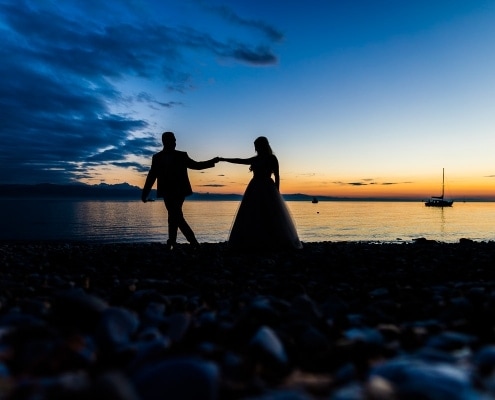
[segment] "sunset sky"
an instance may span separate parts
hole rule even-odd
[[[474,0],[418,0],[414,1],[322,0],[296,1],[260,0],[210,1],[195,0],[0,0],[1,57],[0,68],[0,183],[128,183],[142,187],[153,154],[161,149],[161,132],[175,131],[178,149],[187,151],[192,159],[203,160],[215,157],[249,157],[255,154],[252,141],[261,135],[268,137],[281,166],[281,193],[362,197],[409,197],[422,199],[440,193],[443,167],[446,175],[446,196],[454,198],[495,198],[495,1]],[[242,193],[251,176],[247,166],[220,163],[213,169],[189,172],[195,192]]]

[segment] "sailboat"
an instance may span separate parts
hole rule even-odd
[[[431,196],[429,200],[425,202],[425,206],[434,207],[451,207],[453,204],[453,200],[445,200],[444,197],[444,169],[442,169],[442,192],[441,196]]]

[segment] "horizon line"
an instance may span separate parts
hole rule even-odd
[[[284,197],[304,197],[304,199],[295,200],[291,199],[293,201],[309,201],[314,198],[320,201],[387,201],[385,202],[397,201],[412,202],[416,201],[421,202],[426,201],[430,196],[425,197],[413,196],[365,196],[361,197],[357,196],[340,196],[319,194],[317,195],[298,192],[292,193],[280,194]],[[116,183],[116,184],[109,183],[89,184],[81,182],[63,183],[53,183],[44,182],[40,183],[0,183],[0,187],[40,187],[44,186],[63,187],[69,187],[74,186],[91,188],[109,191],[125,191],[142,190],[139,186],[133,185],[127,182]],[[455,202],[495,202],[495,197],[487,195],[467,195],[469,196],[448,197]],[[191,196],[202,196],[231,197],[242,197],[243,193],[222,193],[198,191],[194,191]],[[51,193],[52,196],[59,197],[68,197],[67,193]],[[15,197],[14,193],[0,193],[0,197]],[[30,194],[22,194],[17,194],[23,198]],[[41,193],[35,194],[31,192],[32,198]],[[126,189],[119,188],[119,186],[126,186]],[[156,193],[156,188],[151,191]],[[79,196],[83,198],[88,196]]]

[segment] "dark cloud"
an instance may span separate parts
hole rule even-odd
[[[184,26],[178,27],[155,23],[150,19],[136,20],[135,10],[127,10],[132,19],[121,19],[112,14],[110,3],[105,5],[105,13],[87,13],[83,5],[70,9],[75,2],[54,3],[23,0],[0,0],[0,28],[2,35],[0,71],[0,183],[31,183],[44,182],[63,183],[92,176],[88,169],[100,165],[116,166],[142,172],[148,169],[135,162],[129,162],[130,156],[149,157],[158,144],[150,123],[143,117],[136,117],[133,107],[137,105],[154,110],[166,110],[184,104],[174,99],[174,92],[185,92],[195,87],[194,76],[189,70],[193,65],[189,58],[192,51],[215,57],[229,58],[235,61],[256,66],[277,63],[277,58],[267,43],[252,44],[241,41],[215,39],[209,33]],[[142,90],[134,93],[122,93],[127,78],[141,78],[163,87],[163,99]],[[233,13],[230,18],[238,23],[262,31],[269,37],[269,27],[260,22],[244,20]],[[114,2],[123,9],[128,2]],[[121,8],[118,17],[127,13]],[[275,40],[275,30],[270,37]]]
[[[146,137],[144,138],[133,138],[123,141],[110,149],[101,151],[86,158],[85,162],[112,161],[117,161],[122,160],[122,155],[128,153],[127,149],[132,149],[134,155],[149,157],[155,152],[152,148],[156,148],[156,143],[154,138]]]
[[[143,166],[142,164],[135,162],[115,162],[114,165],[122,168],[126,168],[135,170],[141,173],[147,173],[149,170],[149,166]]]
[[[175,101],[163,102],[157,100],[152,96],[148,93],[144,92],[140,92],[135,98],[136,101],[140,103],[145,103],[149,104],[153,109],[168,108],[170,108],[184,105],[182,104],[184,103]]]
[[[355,182],[344,182],[340,181],[332,182],[335,184],[345,186],[345,185],[352,186],[361,186],[376,185],[380,185],[384,186],[402,184],[409,184],[413,182],[378,182],[373,179],[369,178],[365,178],[367,179],[362,179],[361,181]]]
[[[254,46],[245,43],[232,40],[222,41],[217,40],[207,33],[190,28],[177,30],[175,38],[176,42],[185,47],[199,51],[207,51],[219,57],[230,59],[240,62],[253,65],[269,65],[276,64],[278,60],[271,50],[267,45],[260,45]],[[168,72],[174,74],[174,70]],[[183,80],[186,80],[184,76]]]
[[[368,183],[358,182],[352,182],[348,183],[348,185],[355,186],[361,186],[368,185]]]
[[[221,184],[204,184],[202,185],[198,185],[196,186],[205,187],[224,187],[227,185]]]
[[[275,64],[277,61],[277,57],[273,54],[269,48],[263,47],[259,47],[255,49],[249,48],[243,45],[237,45],[232,48],[226,55],[233,58],[244,61],[249,64],[265,65],[270,64]]]
[[[237,14],[230,8],[226,6],[211,6],[207,5],[203,2],[200,2],[204,8],[218,15],[227,21],[242,26],[255,29],[263,33],[266,37],[272,41],[281,41],[284,37],[283,33],[263,21],[243,18]]]

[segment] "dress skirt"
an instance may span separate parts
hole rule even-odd
[[[293,220],[283,199],[271,178],[253,178],[248,185],[241,202],[232,226],[228,243],[231,248],[247,250],[266,249],[301,249],[302,245],[299,239]]]

